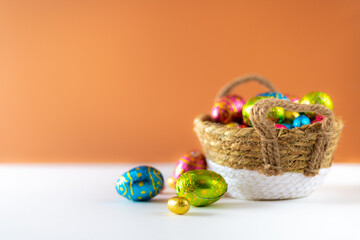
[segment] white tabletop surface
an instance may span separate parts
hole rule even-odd
[[[335,164],[322,187],[307,198],[281,201],[249,201],[233,199],[225,197],[211,206],[200,208],[192,207],[186,215],[173,215],[167,208],[167,199],[175,195],[174,189],[167,188],[150,202],[132,202],[117,194],[114,181],[124,172],[140,164],[132,165],[0,165],[0,240],[14,239],[18,240],[91,239],[207,239],[316,239],[360,239],[360,165]],[[160,170],[166,178],[170,176],[174,165],[150,164]]]

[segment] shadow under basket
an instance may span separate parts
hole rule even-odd
[[[301,104],[273,98],[266,98],[255,103],[251,111],[250,117],[253,127],[242,128],[230,127],[212,121],[209,115],[201,115],[194,120],[194,129],[204,150],[208,164],[208,169],[216,172],[222,175],[228,184],[228,193],[231,197],[254,200],[274,200],[298,198],[307,196],[321,185],[331,166],[334,152],[342,130],[343,124],[340,118],[335,118],[333,112],[326,107],[318,104],[311,105]],[[313,112],[327,117],[322,121],[291,129],[276,129],[274,124],[267,119],[267,114],[272,107],[282,107],[289,111],[304,112]],[[217,99],[228,94],[235,85],[250,81],[256,81],[267,87],[272,92],[278,92],[269,81],[259,76],[248,76],[236,80],[223,88],[218,95]]]

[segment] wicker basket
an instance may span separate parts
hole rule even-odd
[[[273,98],[262,99],[254,105],[250,117],[254,127],[242,128],[230,128],[212,121],[209,115],[201,115],[194,120],[194,129],[200,141],[206,156],[209,169],[222,175],[228,183],[228,193],[231,197],[256,200],[293,199],[306,196],[321,185],[331,166],[334,152],[343,127],[341,119],[335,118],[333,112],[321,105],[306,105]],[[290,111],[305,112],[314,112],[326,117],[322,122],[314,123],[291,129],[276,129],[273,123],[268,120],[266,116],[270,109],[275,106],[282,107]],[[250,81],[256,81],[263,85],[271,91],[277,91],[268,80],[258,76],[246,76],[232,82],[223,88],[218,95],[217,99],[228,94],[237,85]]]

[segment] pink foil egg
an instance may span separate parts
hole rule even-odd
[[[322,115],[317,115],[315,119],[312,121],[310,122],[312,123],[321,122],[326,118]]]
[[[290,94],[285,94],[285,96],[287,96],[291,102],[300,103],[300,97],[295,96]]]
[[[287,129],[287,127],[281,124],[275,124],[276,128],[279,129],[283,129],[281,128]]]
[[[207,167],[206,159],[205,157],[200,151],[196,150],[185,154],[178,160],[173,176],[174,179],[176,180],[184,173],[191,170],[204,169],[208,168]]]
[[[245,103],[245,100],[241,97],[236,95],[232,95],[230,96],[225,96],[216,101],[214,105],[211,110],[211,116],[214,121],[219,122],[223,124],[227,124],[231,122],[237,122],[241,121],[242,117],[242,108]]]

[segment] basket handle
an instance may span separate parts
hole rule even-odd
[[[265,175],[276,175],[281,174],[280,154],[277,134],[274,123],[267,119],[267,114],[272,107],[281,107],[290,111],[303,112],[314,112],[322,115],[326,117],[321,124],[321,130],[315,143],[312,155],[308,164],[304,171],[304,176],[314,176],[318,174],[332,131],[334,129],[335,119],[333,112],[323,105],[315,104],[311,105],[294,103],[289,101],[272,98],[266,98],[255,103],[252,107],[250,117],[252,124],[261,137],[261,148],[264,164]]]
[[[230,82],[221,89],[217,95],[217,96],[215,99],[215,101],[224,96],[228,95],[233,88],[238,85],[251,81],[255,81],[264,86],[272,92],[277,92],[276,88],[273,85],[269,80],[263,77],[256,75],[248,75],[246,76],[245,76],[237,78]]]

